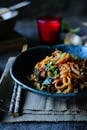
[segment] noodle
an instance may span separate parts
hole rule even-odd
[[[77,85],[75,85],[75,81],[77,84],[78,82],[80,87],[80,83],[79,82],[81,78],[81,75],[80,70],[81,66],[79,66],[79,62],[78,62],[80,59],[73,55],[68,53],[57,50],[56,50],[50,55],[52,56],[47,56],[42,60],[39,62],[37,62],[34,68],[34,70],[29,79],[28,77],[28,80],[30,80],[34,86],[34,87],[38,89],[47,91],[51,92],[62,93],[69,93],[74,92],[74,91],[76,88],[79,89]]]

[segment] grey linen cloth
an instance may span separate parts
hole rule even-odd
[[[25,101],[23,107],[23,112],[21,116],[17,117],[13,117],[8,115],[8,112],[5,116],[2,121],[3,122],[13,122],[36,121],[40,122],[45,121],[50,122],[67,121],[87,121],[87,103],[85,99],[71,99],[73,98],[67,99],[62,99],[60,98],[56,99],[49,97],[44,96],[28,91],[27,90]],[[8,108],[10,103],[12,91],[14,83],[14,82],[11,77],[9,71],[12,64],[15,58],[13,57],[11,57],[8,61],[4,71],[1,78],[0,83],[0,97],[3,96],[4,104],[4,106],[5,104]]]

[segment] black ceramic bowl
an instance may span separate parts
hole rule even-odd
[[[81,46],[75,46],[60,44],[61,45],[56,45],[51,47],[47,46],[42,46],[34,47],[26,51],[21,53],[21,54],[17,56],[10,70],[11,74],[12,77],[14,81],[15,81],[19,84],[24,88],[30,91],[40,94],[47,96],[56,97],[74,97],[80,95],[78,96],[82,96],[82,93],[74,94],[76,93],[64,94],[60,94],[47,92],[35,89],[29,82],[26,77],[26,75],[30,73],[30,75],[33,71],[33,69],[36,63],[47,56],[48,55],[50,55],[55,49],[56,47],[59,50],[64,51],[75,54],[76,55],[82,58],[87,58],[87,47]],[[87,91],[86,94],[87,96]]]

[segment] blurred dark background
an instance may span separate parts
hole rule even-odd
[[[16,24],[15,25],[12,29],[13,32],[11,32],[0,37],[0,41],[1,42],[2,40],[2,44],[0,43],[0,48],[6,43],[7,45],[7,40],[13,40],[12,42],[14,41],[14,44],[11,45],[12,49],[14,47],[15,43],[15,39],[22,36],[26,39],[29,44],[30,47],[38,45],[40,43],[40,39],[37,26],[37,22],[36,22],[38,17],[40,16],[47,15],[55,15],[62,16],[62,18],[67,20],[73,27],[81,27],[80,31],[81,35],[87,35],[87,4],[87,0],[27,0],[27,1],[31,1],[31,4],[18,10],[19,12],[19,14],[16,20]],[[0,7],[8,7],[23,1],[25,1],[26,0],[0,0]],[[1,64],[3,59],[5,62],[6,63],[9,56],[12,55],[12,51],[10,55],[10,51],[8,56],[7,57],[7,53],[6,51],[6,55],[2,56],[3,54],[1,56],[0,60]],[[5,63],[4,65],[2,64],[1,68],[3,68],[5,67]],[[6,49],[8,50],[8,46],[5,47],[7,47]],[[0,53],[2,50],[1,48],[0,50]],[[86,19],[83,20],[83,18],[86,18]],[[3,41],[5,41],[4,43],[3,45]],[[16,33],[18,34],[13,34]],[[11,48],[10,50],[12,50]]]
[[[20,15],[18,15],[22,18],[27,17],[31,19],[37,18],[38,16],[45,15],[60,15],[64,17],[80,16],[83,17],[87,16],[87,0],[29,0],[31,1],[31,5],[30,5],[23,9],[24,8],[20,9],[21,11]],[[0,0],[0,5],[1,7],[5,7],[5,6],[7,7],[13,5],[22,1],[25,1],[23,0]]]

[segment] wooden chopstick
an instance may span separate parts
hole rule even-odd
[[[15,81],[14,89],[13,87],[13,92],[10,105],[9,110],[9,115],[15,116],[19,116],[20,114],[19,110],[20,106],[21,98],[22,93],[22,89],[20,85],[18,85]],[[25,52],[23,51],[27,50],[28,46],[28,44],[24,44],[22,48],[22,52]]]

